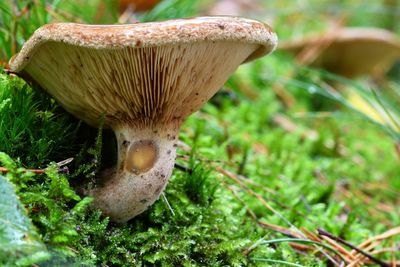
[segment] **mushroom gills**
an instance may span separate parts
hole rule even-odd
[[[169,127],[157,128],[157,130],[153,127],[143,129],[129,128],[120,128],[114,129],[117,138],[119,158],[113,172],[105,171],[100,177],[99,185],[88,193],[94,197],[93,206],[102,210],[103,214],[110,217],[117,222],[124,222],[141,213],[156,201],[165,188],[172,173],[174,166],[178,136],[179,125],[177,123]]]
[[[39,28],[25,44],[17,56],[10,61],[10,69],[14,72],[30,77],[54,97],[66,110],[87,123],[96,127],[102,124],[113,129],[116,135],[118,144],[118,161],[114,168],[102,172],[94,189],[88,190],[89,195],[94,197],[94,205],[113,221],[124,222],[142,212],[157,199],[166,185],[173,169],[178,131],[181,122],[191,114],[200,109],[219,89],[240,64],[256,59],[273,51],[277,43],[277,37],[270,27],[260,22],[243,18],[225,17],[202,17],[189,19],[180,19],[161,22],[140,23],[129,25],[89,25],[70,23],[59,23],[49,24]]]

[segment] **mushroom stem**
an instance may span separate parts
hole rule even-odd
[[[166,186],[173,169],[176,155],[176,145],[178,138],[179,122],[162,128],[151,127],[142,129],[135,128],[119,127],[114,129],[117,138],[118,146],[118,160],[117,164],[112,171],[106,171],[101,174],[99,186],[88,193],[94,197],[94,207],[101,209],[104,215],[110,216],[113,221],[120,222],[125,222],[144,211],[157,200]]]

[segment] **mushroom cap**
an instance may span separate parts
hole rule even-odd
[[[368,74],[381,74],[387,71],[393,65],[396,60],[400,59],[400,39],[394,34],[387,30],[376,28],[349,27],[333,31],[333,36],[329,36],[322,34],[298,40],[286,42],[282,43],[279,47],[280,50],[286,51],[296,55],[302,52],[303,49],[307,49],[320,44],[323,39],[328,38],[329,45],[324,49],[320,53],[311,64],[312,66],[326,69],[326,70],[351,78]]]
[[[38,29],[25,44],[19,53],[10,60],[10,70],[28,76],[37,82],[52,95],[65,109],[81,119],[94,126],[98,125],[102,116],[106,126],[117,127],[127,123],[136,126],[180,121],[201,107],[223,84],[232,72],[241,64],[270,53],[277,45],[277,36],[268,25],[254,20],[232,17],[200,17],[189,19],[180,19],[161,22],[140,23],[128,25],[88,25],[69,23],[57,23],[45,25]]]

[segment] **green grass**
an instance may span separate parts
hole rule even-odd
[[[10,170],[4,177],[15,185],[16,191],[50,256],[31,260],[41,266],[93,266],[102,264],[112,266],[331,266],[326,252],[333,258],[335,254],[316,241],[308,253],[299,253],[290,246],[289,241],[309,244],[304,229],[314,232],[322,228],[356,245],[374,236],[400,225],[400,175],[395,147],[398,135],[396,129],[384,123],[372,122],[368,115],[351,106],[344,91],[339,98],[327,92],[324,82],[326,73],[294,66],[294,60],[278,52],[268,57],[241,67],[224,86],[230,92],[218,94],[200,111],[189,117],[181,128],[180,139],[193,149],[189,152],[179,149],[178,163],[192,169],[192,174],[175,169],[164,195],[149,210],[126,224],[112,224],[97,211],[89,208],[90,199],[81,195],[82,189],[90,185],[99,170],[109,165],[110,132],[94,129],[75,119],[35,85],[5,74],[0,75],[0,151],[0,165]],[[114,11],[101,17],[96,16],[98,1],[40,1],[18,1],[18,9],[13,11],[11,1],[0,2],[0,60],[4,64],[38,26],[52,21],[67,20],[112,23],[118,18]],[[269,10],[276,10],[274,28],[281,38],[325,28],[328,23],[329,10],[351,10],[349,20],[352,25],[371,25],[364,15],[387,10],[379,1],[359,7],[351,0],[339,5],[334,1],[307,1],[302,9],[287,5],[289,1],[271,1]],[[369,81],[340,81],[370,101],[375,101],[397,117],[399,111],[397,93],[400,89],[399,81],[395,77],[379,87],[379,95],[371,93]],[[152,13],[140,15],[143,21],[196,15],[203,7],[188,0],[173,0],[162,3]],[[288,108],[270,88],[279,83],[296,101]],[[257,222],[271,224],[303,236],[295,241],[276,231],[262,227]],[[55,163],[71,157],[75,160],[68,165],[69,174],[59,174]],[[400,240],[397,236],[385,239],[379,248],[397,246]],[[44,174],[36,175],[28,174],[19,168],[47,168]],[[289,130],[275,119],[284,116],[296,126]],[[375,26],[385,26],[388,22],[385,16],[376,14]],[[2,253],[0,245],[0,263],[11,265],[9,255]],[[380,259],[391,260],[392,253],[379,254]],[[221,168],[232,173],[233,177],[222,174]],[[31,8],[25,13],[19,14],[28,4]],[[286,79],[295,69],[298,75]],[[299,12],[313,5],[313,10]],[[250,87],[253,97],[245,92]],[[273,16],[266,10],[264,17]],[[13,254],[16,260],[23,255]],[[398,251],[392,257],[400,258]],[[316,26],[315,20],[323,22]]]

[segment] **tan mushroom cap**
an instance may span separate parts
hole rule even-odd
[[[350,27],[340,29],[332,32],[333,36],[328,36],[324,34],[313,36],[299,40],[285,42],[280,44],[279,49],[298,55],[305,49],[309,49],[319,45],[326,39],[330,42],[327,47],[323,49],[311,64],[312,66],[325,69],[334,73],[350,78],[365,75],[376,74],[380,75],[385,73],[396,61],[400,59],[400,39],[394,34],[387,30],[376,28]]]
[[[20,52],[10,62],[11,71],[29,76],[37,82],[60,102],[65,109],[91,125],[98,125],[100,117],[105,116],[105,124],[114,128],[124,124],[140,127],[144,125],[163,124],[176,120],[180,121],[201,107],[223,84],[229,76],[240,64],[247,62],[271,52],[277,44],[277,37],[269,26],[254,20],[232,17],[200,17],[191,19],[182,19],[160,22],[142,23],[127,25],[86,25],[70,23],[58,23],[46,25],[38,29],[26,43]]]

